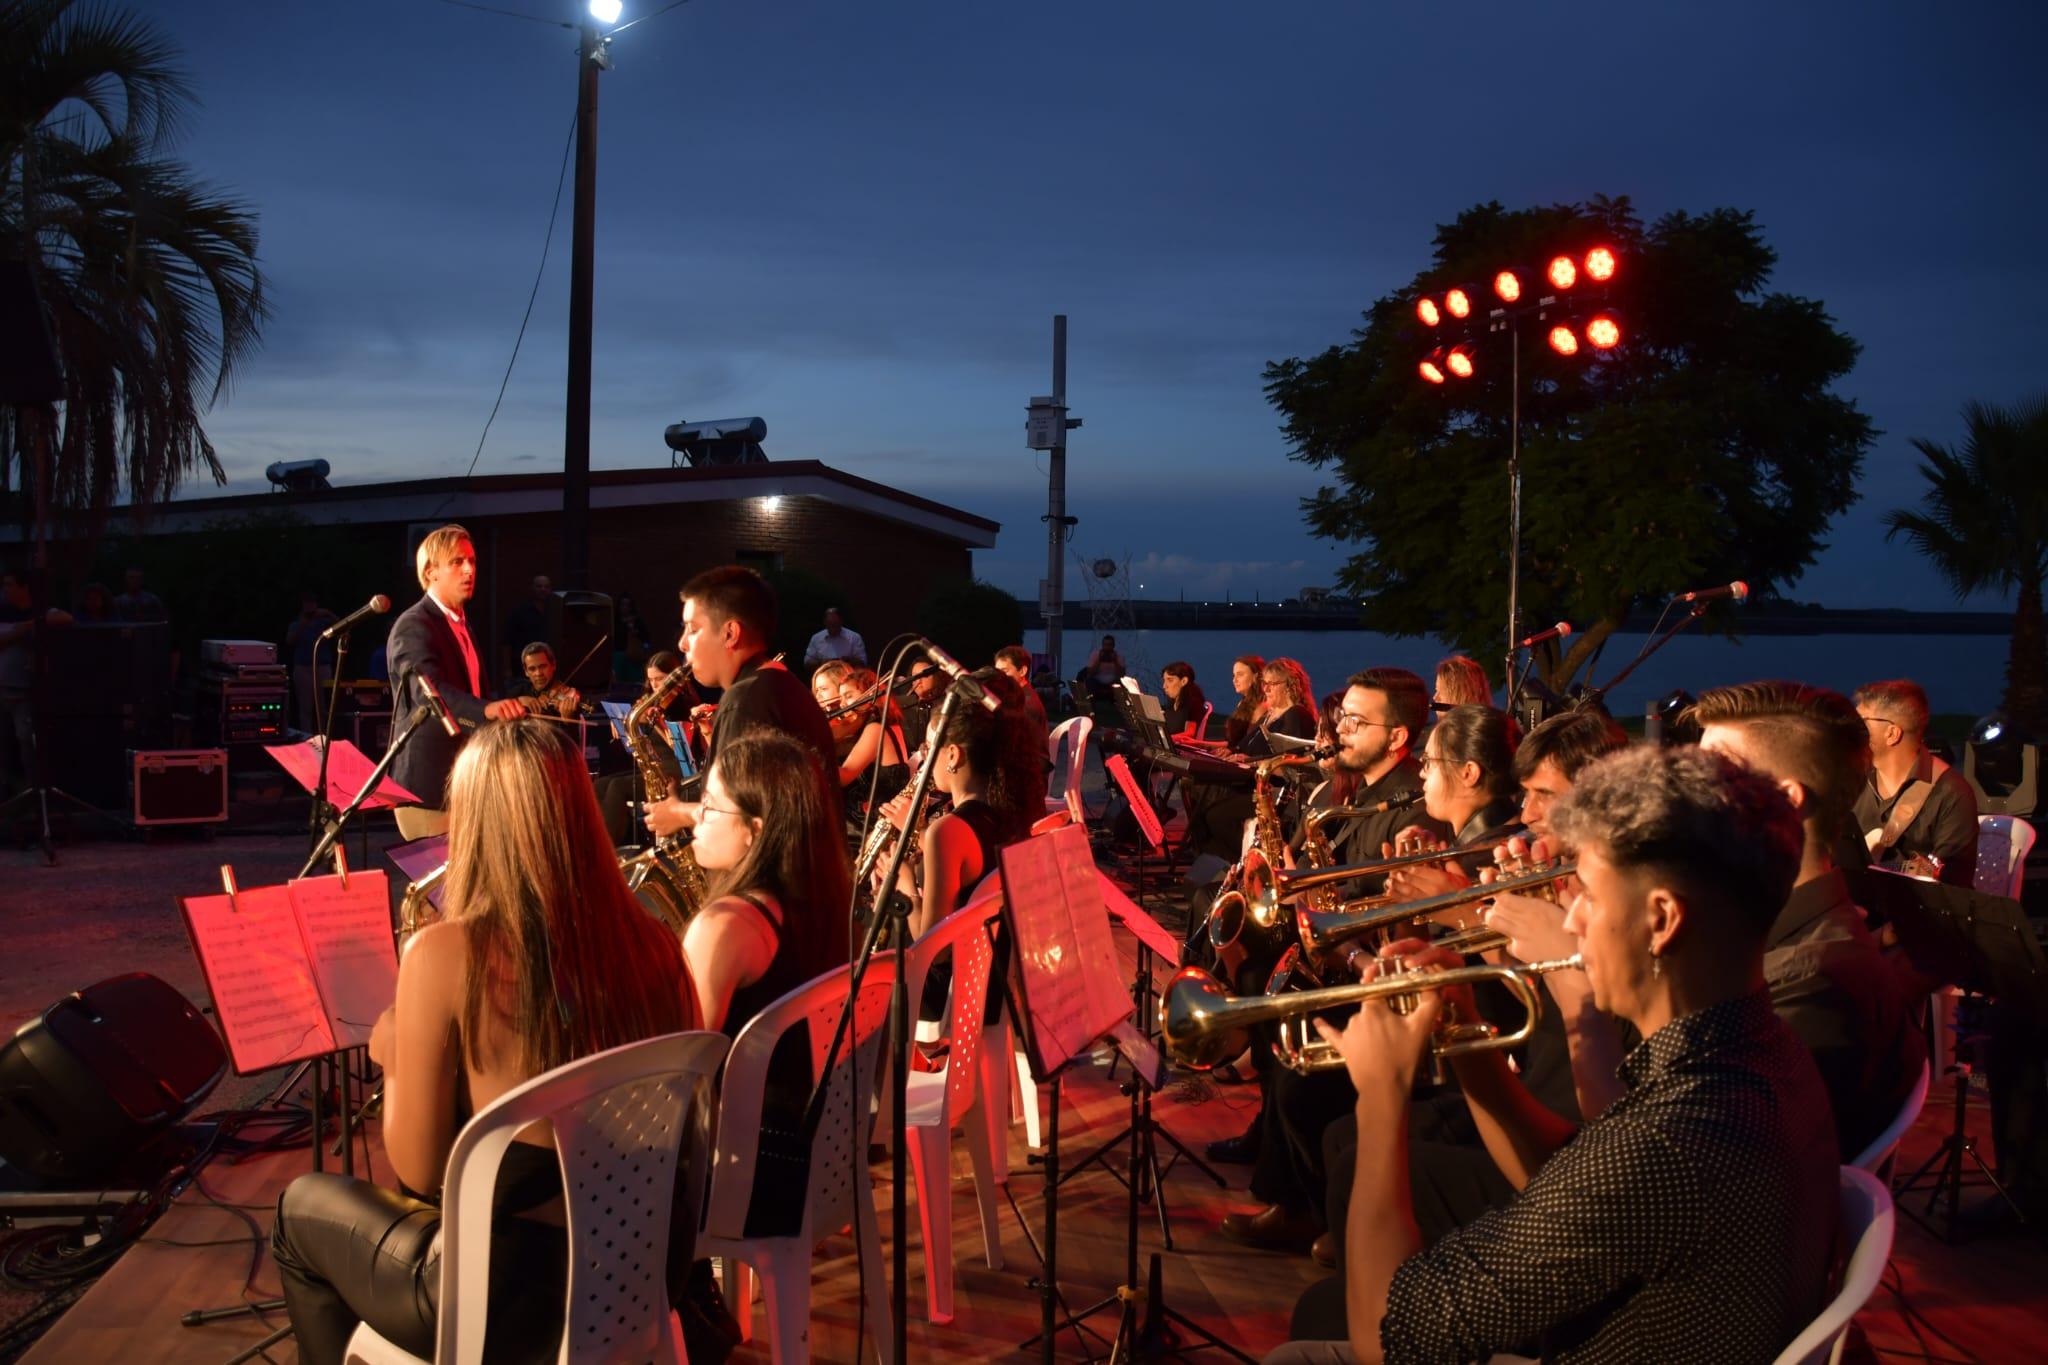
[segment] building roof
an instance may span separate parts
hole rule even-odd
[[[550,512],[560,508],[562,475],[557,472],[456,477],[338,486],[322,491],[256,493],[171,501],[138,522],[131,507],[115,508],[110,525],[145,535],[190,532],[220,518],[266,510],[286,510],[312,524],[450,521]],[[816,498],[955,539],[972,549],[993,547],[1000,523],[806,459],[723,466],[593,470],[589,476],[592,514],[614,507],[729,501],[773,496]]]

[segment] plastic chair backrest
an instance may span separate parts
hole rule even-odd
[[[1921,1111],[1931,1083],[1931,1064],[1923,1061],[1923,1068],[1917,1081],[1902,1105],[1900,1112],[1886,1129],[1874,1139],[1850,1165],[1859,1170],[1875,1175],[1882,1175],[1904,1134],[1917,1119]]]
[[[1060,723],[1048,735],[1048,759],[1056,769],[1056,791],[1050,785],[1047,794],[1049,798],[1062,799],[1068,791],[1079,791],[1088,740],[1094,724],[1093,717],[1076,716]]]
[[[1841,1168],[1839,1243],[1850,1248],[1837,1291],[1820,1313],[1778,1356],[1774,1365],[1818,1365],[1829,1360],[1852,1319],[1874,1293],[1889,1259],[1894,1235],[1895,1212],[1890,1192],[1877,1177],[1852,1167]]]
[[[1196,729],[1196,739],[1206,739],[1209,722],[1215,708],[1213,703],[1205,701],[1204,710],[1201,720]]]
[[[712,1080],[728,1049],[723,1034],[694,1031],[648,1039],[583,1058],[517,1086],[475,1115],[456,1137],[447,1167],[436,1361],[482,1361],[489,1292],[490,1237],[496,1183],[503,1156],[517,1133],[538,1120],[550,1119],[563,1172],[570,1262],[562,1361],[678,1359],[666,1282],[673,1196],[693,1100],[708,1109]]]
[[[946,917],[910,946],[908,978],[913,1003],[920,998],[931,967],[941,956],[951,953],[953,972],[947,1039],[947,1087],[942,1122],[948,1123],[972,1104],[992,956],[992,944],[987,925],[999,910],[999,902],[991,896],[975,899]]]
[[[2030,822],[2018,817],[2006,815],[1980,815],[1976,870],[1973,881],[1976,890],[2017,900],[2021,897],[2024,879],[2024,864],[2035,842],[2036,832]]]
[[[723,1079],[710,1187],[702,1223],[707,1234],[742,1241],[751,1198],[768,1068],[778,1044],[791,1027],[809,1024],[811,1086],[815,1087],[851,982],[851,967],[839,967],[799,987],[763,1009],[735,1038]],[[811,1143],[805,1225],[809,1229],[834,1229],[852,1219],[854,1162],[865,1179],[866,1148],[872,1125],[869,1100],[896,964],[894,954],[878,953],[870,960],[854,1011],[850,1037],[834,1067],[817,1134]]]

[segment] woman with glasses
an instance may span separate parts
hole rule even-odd
[[[1518,734],[1507,714],[1490,706],[1466,704],[1443,713],[1431,729],[1421,758],[1424,807],[1429,816],[1452,830],[1451,848],[1470,846],[1518,823],[1518,785],[1513,767]],[[1397,870],[1388,877],[1387,892],[1398,900],[1411,900],[1467,886],[1470,878],[1435,863]],[[1404,829],[1392,840],[1391,852],[1440,846],[1437,839],[1423,831]]]
[[[1272,739],[1276,735],[1312,741],[1317,729],[1316,708],[1307,671],[1295,659],[1277,658],[1265,662],[1260,674],[1261,703],[1258,720],[1236,749],[1241,757],[1256,761],[1283,751]],[[1249,786],[1191,779],[1185,783],[1188,813],[1188,845],[1193,851],[1235,861],[1241,844],[1243,825],[1253,814],[1253,795]]]

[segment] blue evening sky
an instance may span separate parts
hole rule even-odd
[[[1434,225],[1487,198],[1515,206],[1627,193],[1643,212],[1750,208],[1781,257],[1773,287],[1819,299],[1866,351],[1844,388],[1882,429],[1854,509],[1793,595],[1840,605],[1948,606],[1953,598],[1913,553],[1883,540],[1880,514],[1917,496],[1911,436],[1954,440],[1965,400],[2009,402],[2048,386],[2040,140],[2048,128],[2042,8],[2032,3],[1386,4],[1339,0],[1252,3],[696,0],[619,35],[601,92],[593,452],[600,468],[666,463],[663,426],[679,419],[761,414],[772,458],[813,458],[1001,520],[1005,530],[976,572],[1029,598],[1045,566],[1043,461],[1022,443],[1026,399],[1049,390],[1051,314],[1070,315],[1071,497],[1080,555],[1130,557],[1148,596],[1278,595],[1330,579],[1343,551],[1306,535],[1296,507],[1318,473],[1288,460],[1259,380],[1264,362],[1342,342],[1365,306],[1421,268]],[[268,461],[324,456],[347,483],[462,473],[496,392],[537,265],[576,94],[572,33],[428,0],[291,0],[274,6],[166,0],[142,7],[181,48],[201,104],[178,151],[200,175],[257,207],[275,317],[261,351],[207,425],[239,489],[259,488]],[[570,212],[567,192],[533,320],[479,471],[516,472],[560,465]],[[504,0],[506,9],[573,19],[571,0]],[[628,0],[627,21],[666,0]]]

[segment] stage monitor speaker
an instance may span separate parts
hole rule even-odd
[[[104,980],[61,999],[20,1027],[0,1052],[0,1158],[44,1182],[91,1181],[191,1112],[226,1074],[228,1060],[216,1030],[181,993],[154,975],[133,973]]]
[[[547,641],[555,648],[560,678],[584,693],[587,701],[597,701],[611,684],[613,651],[620,646],[615,634],[613,601],[608,594],[577,590],[558,590],[549,597],[547,611]]]

